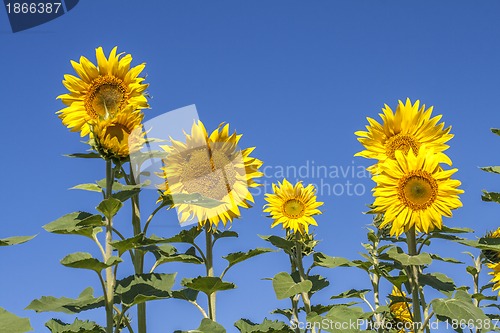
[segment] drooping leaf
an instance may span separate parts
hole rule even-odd
[[[105,333],[105,329],[94,322],[90,321],[82,321],[77,319],[71,324],[62,322],[61,320],[55,319],[51,319],[44,325],[49,329],[51,333]]]
[[[331,296],[330,299],[334,299],[353,298],[358,298],[362,299],[369,291],[370,293],[370,289],[363,289],[359,290],[355,289],[350,289],[350,290],[343,292],[337,295]]]
[[[172,298],[185,300],[191,302],[196,301],[199,291],[187,288],[185,288],[180,290],[172,291]]]
[[[15,236],[2,239],[0,239],[0,246],[8,246],[20,244],[24,243],[36,237],[36,235],[32,235],[34,236]]]
[[[389,249],[385,254],[381,255],[381,258],[386,259],[385,256],[398,262],[403,266],[422,265],[427,265],[431,263],[432,259],[428,253],[421,253],[417,255],[411,256],[401,251],[398,251],[398,248],[392,247],[394,248]]]
[[[70,188],[71,189],[85,190],[86,191],[97,192],[101,193],[102,192],[102,188],[98,185],[95,183],[87,183],[83,184],[79,184]]]
[[[43,226],[44,229],[49,232],[59,234],[69,234],[80,235],[92,238],[94,234],[95,234],[103,230],[97,226],[103,226],[102,217],[99,215],[95,215],[85,212],[74,212],[69,214],[65,215],[58,219]]]
[[[97,298],[93,296],[93,290],[90,286],[82,292],[77,299],[66,298],[66,297],[57,298],[50,296],[43,296],[39,299],[34,300],[28,305],[27,310],[33,310],[37,312],[61,312],[69,314],[74,314],[79,312],[104,306],[104,297],[99,297]]]
[[[448,296],[451,296],[456,287],[453,280],[444,274],[442,273],[430,273],[426,274],[421,274],[419,277],[419,281],[422,285],[426,285],[431,287],[439,291]]]
[[[98,273],[107,268],[116,265],[122,261],[120,257],[113,256],[108,259],[106,263],[102,262],[97,259],[92,257],[91,253],[81,252],[77,252],[68,255],[61,260],[61,264],[67,267],[85,269],[92,270]]]
[[[316,252],[313,256],[314,260],[314,265],[328,268],[345,267],[352,267],[357,266],[356,264],[345,258],[339,257],[332,257],[320,252]]]
[[[197,226],[196,226],[189,229],[188,230],[184,229],[176,235],[169,238],[165,239],[165,242],[172,243],[183,243],[194,244],[195,239],[201,234],[203,230],[198,228]]]
[[[184,253],[177,253],[177,251],[174,247],[169,244],[165,244],[163,245],[155,246],[154,248],[149,250],[156,256],[156,261],[154,265],[154,268],[166,263],[173,262],[179,262],[197,264],[203,264],[203,259],[197,256],[193,246]]]
[[[117,192],[112,194],[112,197],[117,199],[121,201],[121,202],[125,202],[127,200],[140,193],[140,189],[135,189],[131,190],[125,190]]]
[[[240,319],[234,324],[237,329],[242,333],[291,333],[295,332],[290,328],[290,326],[282,322],[278,321],[272,321],[265,318],[263,322],[259,324],[254,323],[247,319]]]
[[[119,210],[123,205],[123,203],[119,200],[115,198],[111,197],[106,199],[105,199],[99,203],[99,204],[96,208],[98,211],[102,213],[109,219],[116,215]]]
[[[214,240],[214,245],[216,241],[222,238],[228,238],[233,237],[237,238],[238,237],[238,233],[234,231],[228,230],[222,231],[222,232],[219,230],[213,234]]]
[[[255,248],[257,249],[253,249],[246,252],[239,252],[231,253],[223,257],[224,259],[228,261],[228,265],[227,269],[239,263],[251,258],[265,253],[271,252],[274,250],[267,248]]]
[[[259,237],[266,241],[270,242],[273,245],[278,248],[285,250],[285,252],[290,252],[293,247],[295,246],[294,242],[274,235],[265,236],[259,235]]]
[[[294,281],[291,275],[285,272],[281,272],[276,274],[272,280],[274,290],[276,295],[279,300],[291,297],[297,294],[302,293],[306,293],[311,290],[313,285],[311,281],[307,280],[297,283]]]
[[[229,290],[237,287],[232,283],[222,281],[219,277],[206,277],[200,276],[193,279],[183,279],[181,283],[184,287],[203,292],[208,295],[209,295],[215,292],[220,291]]]
[[[225,328],[221,325],[213,321],[208,318],[204,318],[198,328],[194,330],[184,331],[174,331],[174,333],[226,333],[226,332]]]
[[[124,253],[129,250],[144,247],[150,245],[167,242],[165,239],[154,236],[147,238],[144,233],[140,233],[130,238],[124,240],[116,241],[111,242],[111,245],[118,251],[120,255]]]
[[[433,260],[437,260],[449,263],[458,264],[464,264],[464,263],[456,259],[452,258],[444,258],[436,254],[430,254],[430,256]]]
[[[33,328],[31,327],[30,322],[28,318],[22,318],[15,315],[9,312],[2,308],[0,308],[0,332],[19,333],[23,333],[33,331]]]
[[[117,281],[116,286],[115,293],[121,301],[121,303],[129,307],[141,303],[148,301],[162,299],[171,297],[171,290],[174,284],[176,273],[170,274],[148,273],[150,274],[141,274],[133,275]]]

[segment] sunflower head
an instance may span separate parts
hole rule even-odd
[[[130,68],[132,58],[130,54],[117,54],[117,47],[113,48],[108,57],[105,56],[102,47],[96,48],[97,67],[85,57],[80,57],[80,62],[70,61],[78,76],[68,74],[64,76],[63,84],[68,89],[68,93],[57,96],[67,106],[57,113],[62,120],[63,124],[73,131],[80,131],[82,137],[90,133],[90,127],[100,119],[112,118],[118,114],[129,108],[136,110],[149,107],[146,97],[145,91],[148,85],[143,83],[144,78],[138,76],[144,68],[145,64]]]
[[[318,209],[324,202],[318,202],[315,194],[316,190],[311,183],[305,188],[301,182],[297,182],[294,186],[284,178],[283,183],[273,184],[273,194],[267,194],[265,199],[268,203],[264,207],[264,212],[268,212],[274,221],[271,227],[281,224],[283,228],[289,230],[294,233],[304,234],[309,232],[309,225],[318,225],[313,216],[322,212]]]
[[[365,149],[355,155],[379,161],[383,161],[387,159],[395,159],[397,150],[407,155],[410,151],[417,155],[422,148],[432,149],[437,153],[444,152],[449,146],[444,144],[454,136],[450,133],[451,127],[444,128],[444,123],[438,123],[441,118],[441,114],[431,118],[433,107],[426,108],[425,104],[420,107],[420,101],[417,100],[413,105],[408,98],[405,103],[399,101],[396,112],[393,112],[389,106],[385,105],[380,116],[382,120],[382,124],[371,118],[367,118],[370,125],[366,126],[367,131],[359,131],[355,132]],[[369,170],[375,172],[374,167]]]
[[[394,326],[401,328],[398,332],[406,332],[406,328],[411,330],[413,323],[413,318],[412,314],[410,310],[411,305],[406,298],[406,293],[395,286],[394,286],[390,296],[393,300],[389,306],[391,316]]]
[[[487,260],[492,263],[496,264],[500,263],[500,253],[499,251],[491,250],[482,250],[482,253]],[[500,228],[497,229],[497,230],[489,232],[483,237],[486,239],[496,239],[500,238]]]
[[[457,187],[462,183],[450,178],[458,169],[443,170],[439,163],[443,160],[440,154],[436,154],[431,150],[421,150],[416,156],[413,152],[405,154],[401,151],[397,151],[395,160],[388,159],[381,163],[379,169],[381,173],[374,176],[373,180],[377,183],[373,191],[375,198],[372,213],[383,214],[383,220],[379,227],[382,228],[390,224],[391,226],[390,234],[398,236],[414,227],[417,231],[427,233],[433,230],[442,228],[442,216],[452,217],[451,210],[462,206],[458,195],[464,192]]]
[[[487,263],[488,269],[489,267],[492,271],[487,274],[494,276],[493,277],[490,281],[493,284],[492,291],[499,290],[499,296],[500,294],[500,264],[499,262],[493,263],[495,262],[490,262],[492,263]]]
[[[143,113],[139,111],[134,111],[130,109],[118,114],[114,117],[101,120],[90,127],[91,131],[91,142],[95,149],[105,158],[109,158],[121,160],[127,158],[130,154],[140,150],[145,141],[145,134],[142,128]]]
[[[239,207],[249,208],[254,199],[248,188],[259,186],[255,180],[263,175],[259,170],[263,162],[249,155],[255,148],[239,149],[238,145],[241,135],[229,132],[229,124],[221,125],[209,135],[202,122],[198,121],[193,124],[191,131],[184,142],[171,139],[171,144],[160,147],[168,154],[163,160],[164,166],[160,176],[166,180],[165,194],[169,195],[184,194],[199,194],[203,197],[219,201],[219,205],[215,207],[205,207],[198,205],[180,202],[174,202],[173,206],[178,209],[179,218],[181,223],[196,218],[200,227],[205,226],[209,229],[216,231],[219,221],[225,225],[241,215]]]

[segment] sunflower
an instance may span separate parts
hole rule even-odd
[[[68,74],[64,76],[63,84],[68,89],[69,93],[58,96],[67,107],[57,112],[64,125],[74,131],[80,131],[82,137],[90,133],[89,124],[94,124],[98,119],[111,117],[130,107],[134,109],[149,108],[146,98],[145,91],[148,85],[143,83],[144,78],[138,76],[145,67],[144,63],[130,69],[132,58],[130,54],[123,56],[117,53],[117,47],[113,48],[108,58],[105,57],[102,47],[96,48],[97,67],[85,57],[80,57],[80,62],[70,61],[79,78]]]
[[[438,153],[445,151],[449,146],[444,144],[454,136],[450,133],[451,127],[444,129],[444,123],[438,123],[442,116],[440,115],[431,118],[433,107],[426,108],[423,104],[420,108],[420,101],[417,100],[413,105],[408,98],[405,104],[400,100],[395,113],[386,104],[382,111],[383,113],[379,114],[382,119],[382,124],[369,117],[367,119],[370,125],[366,126],[367,131],[357,131],[355,134],[366,149],[354,155],[381,161],[388,159],[395,159],[396,151],[401,151],[407,154],[411,149],[416,155],[421,148],[426,148],[431,149]]]
[[[324,202],[318,202],[315,193],[315,187],[311,184],[304,188],[302,182],[297,182],[294,186],[284,178],[283,183],[273,184],[273,194],[266,194],[265,200],[269,203],[264,206],[264,212],[270,213],[270,217],[275,219],[271,227],[282,224],[283,228],[293,232],[308,233],[309,225],[313,225],[318,226],[313,216],[322,212],[318,209]]]
[[[493,276],[492,280],[489,282],[494,283],[492,290],[494,291],[500,289],[500,252],[493,250],[483,250],[482,252],[484,256],[488,261],[487,265],[492,271],[488,274]],[[494,231],[487,234],[484,238],[500,238],[500,227]],[[500,290],[499,293],[500,296]]]
[[[412,314],[410,310],[411,305],[406,301],[397,300],[392,302],[389,307],[391,315],[395,325],[399,330],[398,332],[403,333],[401,332],[406,332],[405,328],[409,328],[413,326],[413,320]],[[406,293],[398,288],[394,286],[390,296],[397,298],[406,298]]]
[[[104,119],[90,126],[91,136],[95,149],[100,152],[103,157],[108,158],[115,158],[122,159],[127,157],[132,153],[140,150],[145,140],[144,138],[145,134],[142,129],[143,112],[135,111],[130,108],[111,118]]]
[[[487,266],[493,271],[488,274],[493,276],[493,278],[489,281],[492,283],[494,283],[492,290],[494,291],[500,289],[500,263],[488,263]],[[500,292],[499,290],[499,294],[500,296]]]
[[[401,151],[396,151],[395,160],[388,159],[380,165],[380,173],[372,178],[377,183],[373,191],[375,198],[373,213],[385,214],[379,227],[382,228],[391,223],[390,234],[398,236],[402,233],[414,227],[419,231],[427,233],[432,230],[442,228],[442,216],[452,217],[451,210],[462,206],[458,196],[463,191],[457,188],[461,183],[457,180],[449,179],[458,169],[444,170],[438,165],[441,160],[439,155],[430,150],[422,151],[417,155],[412,152],[406,155]]]
[[[238,149],[238,143],[242,134],[229,134],[229,124],[221,125],[209,135],[202,122],[198,121],[193,124],[190,134],[186,134],[185,142],[178,141],[171,139],[171,145],[160,146],[168,154],[163,160],[162,176],[166,181],[165,190],[175,198],[175,194],[200,194],[204,197],[221,202],[215,207],[206,207],[185,203],[173,203],[178,210],[179,219],[181,223],[197,218],[199,227],[207,226],[209,230],[216,230],[220,221],[225,225],[241,215],[239,207],[249,208],[254,199],[248,188],[259,186],[255,181],[256,178],[263,177],[263,173],[258,170],[263,162],[250,156],[254,148]]]

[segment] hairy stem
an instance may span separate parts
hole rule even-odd
[[[411,290],[413,307],[413,322],[418,324],[422,323],[421,308],[420,301],[419,288],[420,290],[419,281],[419,266],[409,266]],[[413,256],[417,255],[416,240],[416,232],[414,227],[407,232],[407,242],[409,255]]]
[[[213,258],[213,236],[211,231],[205,226],[206,244],[206,259],[205,263],[206,267],[206,273],[208,277],[214,277]],[[209,317],[212,321],[216,321],[216,292],[212,292],[208,297]]]
[[[106,333],[113,333],[114,321],[114,311],[113,307],[114,301],[114,294],[115,278],[113,270],[113,267],[107,267],[105,273],[106,271]],[[112,251],[113,249],[111,245],[112,240],[113,226],[111,217],[106,217],[106,233],[105,252],[105,256],[104,261],[106,262],[112,255]],[[111,197],[112,193],[112,188],[114,180],[114,174],[111,160],[106,160],[106,189],[105,198],[107,199]]]

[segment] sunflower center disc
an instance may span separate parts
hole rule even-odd
[[[230,193],[237,181],[237,172],[233,161],[222,150],[212,149],[212,158],[210,158],[208,149],[204,148],[199,148],[190,152],[185,160],[185,164],[181,167],[181,180],[186,190],[190,193],[199,193],[205,197],[211,198],[217,200],[221,200]]]
[[[123,109],[126,99],[126,90],[123,85],[123,81],[115,77],[107,75],[109,76],[101,76],[95,79],[92,83],[88,93],[85,99],[85,106],[88,113],[94,118],[98,116],[114,115]]]
[[[286,201],[284,205],[284,212],[287,217],[292,218],[299,218],[303,216],[305,210],[305,206],[303,203],[296,199],[291,199],[287,201]]]
[[[438,187],[436,182],[431,175],[424,171],[416,171],[401,179],[398,188],[398,194],[400,199],[404,202],[406,206],[414,210],[424,209],[430,206],[435,200],[437,195]]]
[[[390,158],[395,159],[395,152],[398,150],[404,151],[405,156],[411,148],[417,154],[419,149],[420,143],[411,135],[402,134],[398,134],[388,139],[386,143],[386,153]]]

